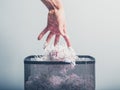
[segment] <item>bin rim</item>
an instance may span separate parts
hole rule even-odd
[[[29,55],[31,56],[27,56],[24,60],[24,64],[70,64],[70,62],[60,61],[31,61],[31,58],[35,58],[37,56],[38,57],[42,57],[43,55]],[[82,61],[76,60],[75,63],[78,64],[87,64],[85,63],[90,64],[94,64],[95,62],[95,58],[89,55],[76,55],[80,58],[83,59],[87,59],[88,57],[89,61],[84,60]]]

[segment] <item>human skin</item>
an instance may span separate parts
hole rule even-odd
[[[66,23],[64,14],[64,10],[61,0],[41,0],[47,8],[49,12],[48,13],[48,18],[47,25],[43,31],[39,34],[38,39],[39,40],[41,40],[44,35],[49,31],[50,31],[50,32],[46,40],[45,47],[46,49],[46,47],[49,43],[52,37],[55,35],[55,39],[54,44],[55,47],[58,43],[60,39],[60,37],[61,35],[64,39],[68,47],[71,47],[71,45],[69,37],[67,34],[66,29]]]

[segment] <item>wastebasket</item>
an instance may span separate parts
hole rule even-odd
[[[36,55],[32,55],[25,58],[24,63],[24,89],[27,90],[95,90],[95,60],[92,56],[88,56],[84,55],[82,56],[78,55],[79,59],[75,61],[76,65],[74,65],[68,62],[58,61],[38,61],[34,59],[36,59]],[[38,55],[37,58],[43,57],[42,56],[42,55]]]

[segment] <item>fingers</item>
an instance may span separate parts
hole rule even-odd
[[[54,34],[55,33],[50,32],[49,34],[43,47],[44,50],[48,45],[50,41]]]
[[[66,35],[65,34],[64,29],[62,25],[59,26],[59,31],[62,36]]]
[[[64,38],[66,43],[68,47],[71,47],[70,39],[69,39],[68,35],[64,35],[63,38]]]
[[[54,45],[55,47],[58,43],[60,39],[60,35],[56,35],[55,38]]]
[[[49,28],[47,27],[39,34],[38,39],[39,40],[41,40],[44,35],[49,31]]]
[[[65,40],[66,43],[68,47],[71,47],[71,45],[69,37],[66,33],[66,25],[63,25],[63,28],[60,28],[61,34]]]
[[[51,39],[54,35],[54,33],[52,32],[50,32],[46,40],[46,41],[48,45]]]

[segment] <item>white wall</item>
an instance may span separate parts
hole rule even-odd
[[[63,0],[63,3],[65,8],[67,23],[67,29],[68,33],[70,36],[73,47],[76,50],[77,54],[84,55],[90,55],[95,57],[96,59],[96,90],[120,90],[120,70],[119,72],[120,66],[120,54],[119,56],[120,50],[120,15],[120,4],[119,6],[120,1],[118,0]],[[37,41],[37,36],[46,25],[47,10],[40,0],[0,0],[0,88],[4,87],[5,88],[10,88],[19,88],[23,89],[24,73],[24,66],[23,61],[26,56],[31,55],[38,54],[42,54],[43,50],[42,51],[42,46],[45,40],[46,35],[42,40],[43,41]]]

